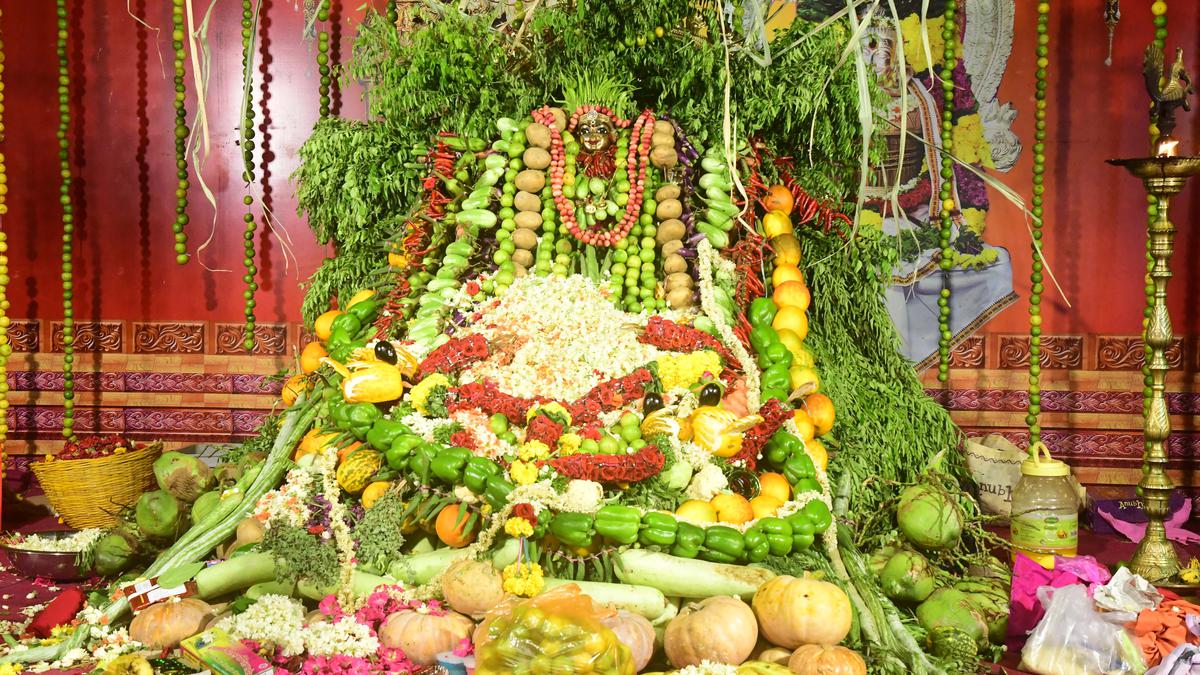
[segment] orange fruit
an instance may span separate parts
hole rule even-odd
[[[329,339],[331,332],[331,325],[334,320],[344,312],[337,310],[331,310],[324,313],[317,318],[314,323],[314,332],[319,341],[323,342]]]
[[[775,263],[780,265],[780,263],[798,266],[801,258],[801,251],[799,241],[791,234],[784,234],[770,241],[770,245],[775,253]]]
[[[804,281],[803,275],[797,266],[784,263],[777,263],[772,274],[772,285],[778,286],[788,281]]]
[[[752,508],[755,519],[774,516],[783,503],[773,497],[765,495],[759,495],[750,500],[750,504]]]
[[[789,351],[793,357],[793,364],[795,365],[797,360],[801,359],[805,351],[801,340],[798,335],[789,329],[785,329],[777,332],[780,341]],[[812,365],[807,363],[803,363],[799,365]]]
[[[281,393],[281,398],[284,405],[289,407],[294,404],[299,395],[309,389],[310,384],[307,378],[304,374],[293,374],[285,383]]]
[[[472,543],[475,537],[474,526],[470,530],[466,530],[467,523],[470,518],[469,514],[465,514],[460,518],[460,511],[462,507],[458,504],[452,504],[443,508],[438,515],[435,524],[435,531],[439,539],[448,546],[455,548],[462,548]]]
[[[391,484],[389,481],[376,481],[369,484],[363,491],[361,497],[361,503],[365,509],[371,509],[379,499],[385,495]]]
[[[675,514],[682,519],[697,523],[708,523],[717,522],[717,512],[714,506],[708,502],[693,499],[683,502],[677,509]]]
[[[827,470],[828,462],[828,451],[824,444],[818,439],[806,439],[805,444],[805,450],[816,466],[820,467],[823,471]]]
[[[796,334],[797,337],[802,340],[807,337],[808,329],[808,320],[805,311],[795,306],[786,305],[780,307],[772,323],[772,327],[778,330],[789,330]]]
[[[793,365],[789,370],[790,381],[793,392],[794,391],[806,385],[811,385],[808,390],[800,394],[809,394],[817,392],[820,386],[820,378],[818,373],[813,367]]]
[[[780,211],[786,214],[790,214],[794,207],[794,198],[790,190],[786,187],[782,185],[773,185],[768,189],[768,193],[763,199],[763,206],[769,211]]]
[[[321,364],[321,360],[328,355],[322,343],[314,341],[306,345],[302,351],[300,357],[300,366],[303,373],[308,374],[317,370]]]
[[[787,281],[775,287],[772,297],[777,306],[782,307],[790,306],[798,308],[803,311],[807,310],[810,304],[811,296],[808,287],[801,281]]]
[[[793,421],[799,432],[798,436],[803,440],[807,442],[815,438],[816,433],[816,429],[814,424],[806,411],[802,409],[796,409],[793,414]]]
[[[786,235],[791,235],[793,231],[793,226],[787,214],[779,210],[773,210],[766,214],[762,220],[763,229],[765,234],[768,239],[774,239]]]
[[[758,475],[760,487],[759,497],[764,496],[778,501],[781,505],[789,499],[791,494],[791,487],[784,475],[774,472],[764,472]]]
[[[298,444],[294,455],[293,460],[297,460],[306,455],[311,454],[320,454],[324,449],[338,434],[334,433],[323,433],[321,429],[315,427],[307,432]]]
[[[342,448],[337,451],[338,461],[339,464],[364,445],[360,441],[355,441],[350,444]]]
[[[755,516],[753,508],[747,498],[735,493],[722,493],[712,498],[710,503],[715,510],[719,521],[724,523],[739,524],[752,520]]]
[[[814,393],[805,398],[804,406],[815,426],[818,437],[828,433],[833,427],[835,420],[835,409],[832,400],[826,395],[819,393]]]

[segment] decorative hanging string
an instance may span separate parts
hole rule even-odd
[[[212,272],[229,272],[230,270],[210,267],[204,262],[202,254],[212,242],[216,233],[217,204],[215,196],[204,178],[204,167],[210,154],[210,136],[206,110],[207,93],[212,70],[212,56],[207,34],[216,0],[211,1],[198,28],[195,23],[194,16],[193,0],[185,0],[189,45],[197,103],[197,107],[188,141],[191,163],[199,186],[207,201],[214,209],[208,237],[196,250],[197,262],[206,270]]]
[[[7,174],[4,154],[0,150],[0,477],[3,477],[3,470],[6,463],[5,443],[7,436],[7,413],[8,409],[7,362],[12,350],[8,334],[10,319],[7,312],[8,307],[7,288],[9,277],[7,250],[7,235],[4,226],[4,217],[7,213]],[[4,70],[3,31],[0,24],[0,145],[7,139],[3,122],[4,102],[3,74]]]
[[[1120,19],[1120,5],[1119,0],[1106,0],[1104,10],[1104,19],[1107,29],[1107,52],[1105,62],[1105,66],[1111,66],[1112,62],[1112,52],[1116,27]]]
[[[63,320],[62,325],[63,354],[63,437],[74,441],[74,374],[73,370],[75,337],[72,305],[73,291],[73,236],[75,228],[75,218],[71,195],[72,181],[69,154],[70,104],[70,79],[68,49],[69,26],[67,0],[56,0],[57,26],[57,38],[59,113],[60,118],[58,131],[60,168],[60,198],[63,228],[62,247]]]
[[[257,272],[255,261],[255,238],[257,230],[257,220],[251,207],[255,201],[251,191],[255,178],[254,151],[254,129],[255,115],[251,90],[253,78],[253,56],[258,17],[262,1],[243,0],[242,38],[243,50],[243,116],[240,128],[240,143],[243,161],[243,179],[246,185],[246,193],[242,200],[247,208],[244,218],[245,226],[244,239],[243,280],[247,286],[244,292],[245,304],[244,308],[245,324],[243,336],[243,346],[248,352],[255,348],[255,292],[258,286],[254,279]]]
[[[1143,356],[1142,374],[1143,378],[1143,417],[1148,416],[1151,397],[1153,393],[1150,367],[1151,349],[1146,341],[1149,322],[1153,312],[1155,287],[1150,276],[1154,266],[1154,260],[1151,250],[1151,238],[1147,236],[1145,251],[1145,265],[1144,288],[1145,299],[1142,324]],[[1154,42],[1161,53],[1166,53],[1167,25],[1167,3],[1163,0],[1157,0],[1151,4],[1151,11],[1155,28]],[[1147,209],[1149,223],[1153,224],[1157,219],[1157,201],[1155,197],[1147,195],[1148,204]],[[1151,153],[1155,153],[1159,134],[1156,124],[1152,121],[1149,126],[1149,136]]]
[[[317,33],[317,60],[319,76],[319,117],[323,119],[329,115],[330,109],[330,89],[331,83],[329,61],[329,32],[321,28]],[[329,20],[329,6],[330,0],[319,0],[316,19],[323,24]],[[390,9],[395,10],[393,5]]]
[[[953,72],[956,65],[957,7],[955,0],[948,0],[944,10],[943,39],[944,47],[941,71],[941,82],[943,93],[943,103],[941,131],[940,173],[941,181],[939,190],[940,218],[940,264],[942,283],[937,303],[939,310],[939,357],[938,376],[939,382],[946,383],[949,379],[950,348],[953,336],[949,301],[951,294],[951,272],[954,262],[954,250],[951,243],[953,231],[953,213],[955,208],[954,189],[953,133],[955,90]]]
[[[186,53],[184,40],[186,36],[184,15],[185,7],[185,0],[173,0],[172,17],[173,21],[172,44],[174,51],[174,105],[176,114],[174,132],[177,175],[176,200],[176,213],[173,228],[175,243],[176,262],[181,265],[188,263],[186,226],[189,222],[187,213],[189,181],[187,158],[187,139],[190,133],[187,123],[185,74]]]
[[[1029,371],[1028,387],[1029,401],[1026,419],[1030,434],[1030,446],[1040,442],[1040,353],[1041,321],[1040,308],[1043,289],[1043,254],[1040,245],[1043,234],[1043,206],[1045,159],[1046,100],[1049,42],[1048,29],[1050,2],[1043,1],[1038,3],[1035,85],[1035,142],[1033,148],[1033,168],[1031,208],[1032,261],[1031,286],[1029,302],[1030,326]]]

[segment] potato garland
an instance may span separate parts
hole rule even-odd
[[[1040,347],[1041,325],[1040,306],[1043,289],[1043,259],[1040,247],[1043,233],[1043,205],[1045,154],[1045,121],[1048,57],[1048,40],[1049,2],[1038,3],[1037,34],[1037,61],[1035,93],[1035,133],[1032,199],[1032,260],[1030,307],[1029,403],[1026,421],[1029,428],[1031,445],[1040,441],[1040,428],[1038,421],[1040,410]]]
[[[949,0],[945,6],[943,35],[944,47],[942,68],[940,73],[943,91],[942,134],[940,205],[941,230],[940,234],[942,282],[943,286],[938,300],[939,312],[939,382],[946,383],[949,378],[950,347],[953,336],[951,329],[949,301],[951,292],[950,285],[951,271],[954,261],[954,250],[951,244],[954,202],[953,195],[954,180],[953,149],[954,68],[956,64],[955,40],[957,36],[956,0]]]
[[[317,48],[317,60],[319,76],[319,117],[323,119],[329,116],[330,110],[330,89],[331,83],[329,63],[329,33],[322,29],[317,32],[318,43]],[[329,0],[320,0],[317,9],[317,21],[326,22],[329,18]],[[395,11],[395,3],[391,2],[388,8],[390,20]]]
[[[178,184],[176,190],[176,213],[173,228],[175,243],[174,247],[177,264],[183,265],[188,262],[186,225],[190,222],[187,214],[189,179],[187,157],[187,141],[189,130],[186,119],[185,53],[184,42],[186,35],[184,24],[185,0],[173,0],[172,18],[173,22],[172,43],[174,51],[174,91],[175,123],[174,134]]]
[[[63,343],[63,420],[62,437],[74,440],[74,379],[73,368],[75,339],[72,302],[73,294],[73,236],[75,227],[74,212],[71,196],[71,168],[69,158],[70,100],[70,77],[67,44],[69,34],[68,11],[66,0],[56,0],[57,26],[57,53],[59,68],[58,88],[60,121],[58,130],[60,169],[60,202],[62,206],[63,238],[62,253],[63,313],[62,335]]]
[[[8,334],[10,319],[7,314],[10,304],[7,298],[7,287],[9,280],[7,250],[7,235],[2,226],[3,216],[7,214],[7,174],[4,154],[0,150],[0,475],[5,461],[4,446],[7,435],[7,412],[8,406],[7,363],[11,350]],[[0,142],[4,141],[6,137],[3,123],[4,101],[3,73],[4,67],[3,33],[0,29]]]
[[[244,293],[245,304],[244,308],[245,322],[243,337],[243,346],[248,352],[255,348],[255,305],[254,294],[257,289],[255,278],[257,271],[254,261],[256,253],[255,248],[256,218],[251,208],[255,198],[248,192],[255,178],[254,155],[254,128],[255,116],[250,88],[246,86],[244,96],[244,118],[242,126],[240,143],[243,161],[243,179],[246,185],[247,193],[242,199],[248,210],[243,217],[245,223],[243,264],[245,273],[242,279],[247,287]],[[242,37],[243,51],[242,66],[247,77],[253,77],[250,68],[255,18],[251,0],[243,0]]]

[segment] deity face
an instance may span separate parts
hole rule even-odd
[[[612,146],[616,139],[615,126],[609,117],[600,113],[590,112],[580,119],[577,129],[580,145],[583,152],[591,154],[602,152]]]

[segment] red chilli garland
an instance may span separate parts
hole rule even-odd
[[[763,417],[763,421],[746,432],[741,448],[738,453],[733,456],[729,461],[744,461],[747,468],[753,470],[756,466],[760,450],[787,420],[793,416],[793,410],[785,406],[775,399],[770,399],[759,409],[758,414]]]
[[[619,455],[579,454],[556,458],[545,462],[554,468],[560,474],[571,479],[586,480],[603,483],[631,483],[647,479],[659,474],[664,466],[665,458],[662,452],[654,445],[648,445],[633,454]]]

